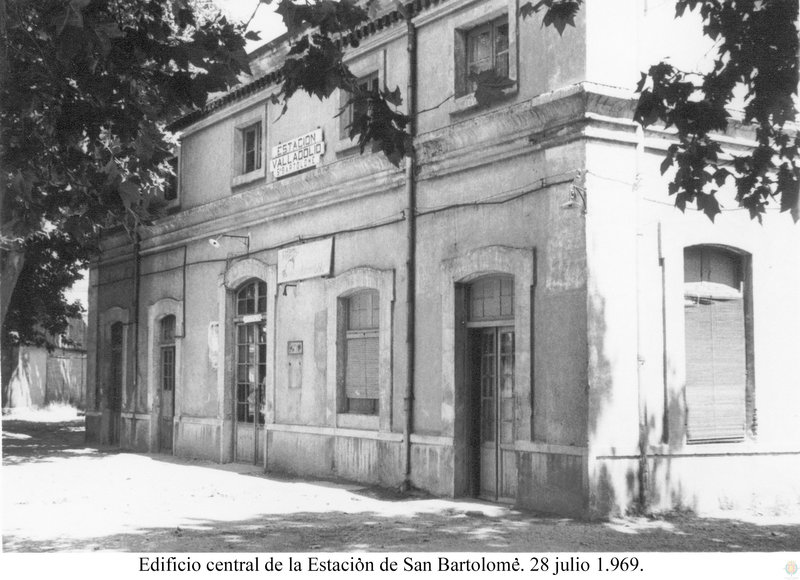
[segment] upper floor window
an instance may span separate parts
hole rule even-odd
[[[353,99],[352,95],[347,94],[345,99],[342,104],[345,108],[340,117],[340,139],[348,139],[351,125],[357,119],[368,112],[369,108],[369,99],[367,95],[375,93],[379,90],[379,76],[377,70],[375,72],[365,76],[358,80],[357,85],[360,94],[358,98]]]
[[[477,85],[475,77],[484,71],[493,71],[496,76],[504,79],[509,77],[509,30],[508,17],[504,16],[475,27],[466,32],[467,53],[466,57],[467,85],[469,91],[474,91]]]
[[[262,135],[261,122],[257,122],[241,130],[242,148],[242,164],[241,173],[247,174],[261,168],[262,164],[262,156],[261,152],[262,146]]]
[[[178,156],[168,159],[167,161],[173,172],[173,174],[167,177],[164,189],[164,201],[175,201],[178,197]]]
[[[486,106],[498,99],[516,94],[518,74],[517,40],[518,30],[518,12],[514,0],[477,3],[470,9],[463,12],[454,22],[454,50],[453,77],[455,98],[452,113],[458,113],[469,110],[478,105]]]
[[[264,147],[266,120],[265,121],[266,105],[249,111],[241,116],[234,125],[232,186],[239,186],[266,177],[265,149]]]

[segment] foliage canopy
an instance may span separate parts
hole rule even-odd
[[[157,215],[172,171],[168,160],[174,153],[175,139],[166,129],[166,122],[183,112],[203,105],[210,93],[228,90],[248,68],[243,27],[228,22],[221,16],[200,20],[190,0],[149,1],[145,0],[0,0],[0,20],[5,24],[0,82],[0,125],[2,129],[2,243],[4,271],[14,254],[24,253],[26,263],[20,279],[29,283],[16,287],[8,312],[36,306],[24,289],[67,280],[75,259],[85,264],[102,230],[122,226],[132,230]],[[22,321],[17,315],[6,321],[6,300],[3,304],[4,331],[17,330],[16,337],[29,336],[29,328],[11,328]],[[23,320],[48,326],[56,312],[51,307]],[[49,256],[48,267],[62,276],[46,277],[41,260]],[[60,317],[73,312],[63,308]]]
[[[2,237],[0,241],[4,269],[10,255],[24,253],[28,260],[8,309],[4,301],[4,333],[15,327],[18,340],[37,340],[28,330],[37,325],[53,332],[74,308],[54,299],[48,305],[27,303],[33,292],[44,292],[42,284],[63,285],[76,276],[75,265],[86,264],[101,231],[122,226],[132,231],[158,214],[172,170],[169,162],[175,143],[165,124],[181,114],[204,105],[209,94],[230,89],[248,69],[244,39],[258,37],[218,16],[200,19],[192,0],[0,0],[3,52],[0,58],[0,123],[2,127]],[[691,202],[712,219],[721,211],[715,194],[730,179],[735,184],[738,203],[759,219],[773,201],[800,220],[798,138],[794,129],[798,83],[798,0],[676,0],[676,18],[695,10],[702,18],[704,35],[714,41],[713,66],[707,74],[690,74],[662,61],[641,75],[635,119],[645,127],[656,123],[676,130],[676,142],[669,147],[661,169],[672,174],[669,191],[682,211]],[[359,44],[355,30],[369,20],[370,2],[322,0],[258,0],[264,4],[276,3],[294,43],[280,71],[282,86],[274,101],[285,104],[300,90],[324,100],[338,89],[349,94],[346,105],[359,104],[348,131],[362,149],[372,142],[396,165],[412,151],[409,117],[401,111],[400,88],[363,88],[343,61],[345,46]],[[524,19],[541,13],[542,23],[563,34],[581,12],[583,0],[530,0],[519,6]],[[725,131],[734,121],[754,126],[756,146],[748,151],[725,152],[714,135]],[[478,103],[485,106],[503,96],[504,80],[485,74],[476,77]],[[740,119],[733,119],[729,106],[743,93],[745,106]],[[409,20],[413,6],[397,2],[398,12]],[[30,307],[32,316],[20,313]]]

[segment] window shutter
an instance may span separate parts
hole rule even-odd
[[[345,393],[347,398],[366,398],[375,399],[379,398],[378,383],[379,366],[378,361],[378,336],[367,336],[365,337],[347,337],[347,358],[345,384]]]
[[[686,379],[687,433],[689,442],[741,440],[745,433],[745,419],[746,363],[744,305],[742,299],[730,300],[704,300],[686,307]]]

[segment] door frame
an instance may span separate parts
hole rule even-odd
[[[474,497],[486,500],[506,503],[513,502],[515,498],[501,496],[503,481],[502,456],[504,451],[514,451],[513,431],[516,425],[515,412],[512,411],[512,442],[501,442],[501,360],[501,333],[510,331],[516,335],[516,329],[509,319],[495,321],[467,322],[466,363],[469,369],[464,386],[467,390],[467,413],[470,419],[467,423],[468,457],[468,476],[470,493]],[[481,478],[483,471],[482,456],[484,445],[482,440],[483,414],[481,362],[480,339],[487,329],[492,329],[494,344],[494,370],[494,410],[494,493],[489,495],[484,494],[481,488]]]
[[[266,406],[263,453],[262,464],[267,465],[269,441],[269,425],[275,422],[275,363],[276,355],[275,344],[276,330],[275,326],[277,293],[277,266],[267,264],[255,258],[245,257],[229,261],[226,271],[219,276],[218,299],[218,320],[219,324],[213,336],[216,346],[213,353],[209,351],[211,363],[217,371],[217,414],[220,426],[218,458],[221,463],[234,461],[236,426],[233,415],[235,408],[234,388],[235,334],[236,291],[247,281],[254,278],[267,282],[267,294],[266,331],[268,339],[272,344],[267,349],[266,382],[265,397]]]
[[[516,248],[504,246],[488,246],[477,248],[457,257],[440,262],[440,292],[442,299],[441,359],[442,363],[441,388],[441,434],[453,439],[452,479],[447,482],[452,494],[457,496],[471,496],[468,441],[469,416],[466,408],[465,381],[468,374],[466,350],[466,313],[464,297],[467,285],[478,278],[490,275],[510,275],[514,277],[515,301],[513,323],[515,330],[515,440],[528,442],[531,436],[532,396],[532,345],[534,340],[532,318],[532,300],[535,285],[536,255],[534,248]]]
[[[101,412],[103,417],[101,425],[100,440],[102,444],[113,445],[121,445],[122,412],[126,407],[127,386],[129,374],[128,366],[131,360],[128,355],[130,324],[130,314],[128,309],[114,306],[100,313],[98,324],[101,328],[100,345],[98,349],[97,375],[100,379],[96,382],[94,397],[95,409]],[[122,342],[122,372],[120,388],[120,409],[115,411],[110,408],[109,389],[111,378],[111,326],[118,322],[123,325]],[[115,431],[117,439],[112,435]]]
[[[176,448],[180,443],[180,418],[184,393],[182,366],[183,360],[183,345],[185,337],[185,328],[183,314],[183,301],[170,298],[165,298],[155,302],[148,307],[148,367],[147,372],[148,394],[150,402],[150,421],[151,425],[149,447],[150,452],[161,453],[160,445],[161,429],[161,398],[160,347],[159,341],[160,323],[164,317],[170,315],[174,316],[176,321],[175,338],[175,381],[173,393],[174,400],[173,409],[172,449],[169,453],[176,455]]]
[[[267,313],[260,313],[260,319],[244,321],[242,316],[235,316],[233,322],[234,335],[233,344],[234,351],[233,355],[232,392],[233,413],[232,417],[233,425],[233,462],[246,462],[239,459],[238,438],[239,421],[238,416],[238,377],[237,373],[239,364],[238,353],[238,329],[242,327],[254,327],[255,361],[251,364],[255,365],[256,380],[253,386],[255,390],[255,398],[254,402],[255,410],[253,423],[244,423],[243,425],[252,425],[253,429],[253,464],[259,464],[259,436],[263,436],[266,429],[267,419],[265,411],[263,424],[259,424],[259,409],[262,405],[266,408],[267,390],[267,375],[269,362],[270,338],[267,332]],[[265,335],[265,355],[264,359],[265,369],[263,402],[259,395],[258,365],[260,364],[258,335],[262,328]]]

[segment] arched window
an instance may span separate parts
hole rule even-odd
[[[684,249],[684,283],[686,370],[687,440],[691,443],[733,441],[743,440],[746,430],[748,375],[748,326],[746,314],[745,277],[746,258],[728,249],[712,246],[692,246]]]
[[[237,300],[237,307],[236,312],[238,316],[261,313],[266,313],[266,283],[261,281],[253,281],[244,285],[237,293],[236,302]]]
[[[469,307],[468,314],[470,321],[513,319],[514,313],[514,279],[510,276],[489,276],[478,279],[469,286]]]
[[[253,280],[241,287],[236,294],[236,315],[235,319],[236,347],[236,418],[238,423],[265,424],[265,385],[267,352],[265,319],[267,299],[266,282]]]
[[[344,360],[344,397],[345,407],[344,412],[358,414],[377,415],[379,408],[379,334],[380,328],[379,305],[379,292],[375,290],[362,290],[347,297],[345,301],[346,321]]]

